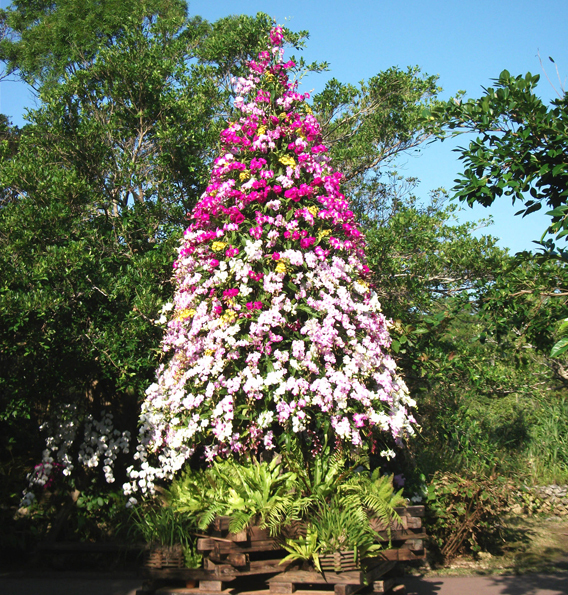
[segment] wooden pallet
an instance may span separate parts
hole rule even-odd
[[[213,581],[209,581],[199,585],[199,587],[175,587],[167,586],[159,588],[155,591],[155,595],[232,595],[236,591],[231,588],[225,588],[224,584]]]
[[[204,569],[218,573],[233,573],[239,576],[243,573],[252,574],[264,574],[281,572],[284,568],[278,564],[285,556],[287,552],[283,550],[278,539],[271,537],[268,529],[261,529],[256,525],[237,533],[230,533],[229,528],[231,517],[217,517],[209,536],[198,539],[196,546],[198,552],[202,554],[204,563]]]
[[[395,566],[395,562],[389,561],[378,561],[376,565],[365,570],[341,572],[329,572],[321,573],[314,571],[293,570],[284,572],[268,580],[271,595],[289,595],[293,593],[300,595],[328,595],[332,592],[336,595],[353,595],[368,585],[377,581]]]
[[[270,581],[270,593],[293,593],[303,585],[319,588],[329,594],[331,588],[336,595],[350,595],[373,583],[376,593],[387,592],[382,576],[395,566],[396,562],[420,560],[424,557],[424,533],[422,527],[423,505],[397,509],[401,520],[390,525],[391,547],[382,551],[372,567],[364,571],[327,572],[323,575],[317,572],[293,570],[294,562],[281,563],[287,552],[281,548],[279,540],[270,536],[267,530],[254,527],[235,534],[229,532],[230,517],[218,517],[208,535],[198,538],[197,549],[203,556],[203,569],[172,568],[162,569],[144,568],[145,587],[138,595],[149,595],[153,593],[167,594],[230,595],[234,592],[243,593],[250,591],[260,595],[264,592],[262,581],[251,591],[251,581],[258,577],[275,575]],[[374,527],[388,544],[389,529],[375,522]],[[165,585],[174,583],[187,586],[169,587]],[[310,595],[318,595],[313,590]]]
[[[217,517],[209,534],[198,539],[195,547],[203,557],[203,569],[174,568],[160,569],[145,568],[144,573],[146,581],[146,589],[143,593],[159,593],[163,595],[170,589],[172,594],[195,593],[202,595],[229,595],[235,590],[228,587],[230,583],[248,581],[257,576],[277,574],[287,569],[291,563],[280,564],[287,552],[281,548],[278,541],[270,536],[268,530],[253,526],[238,533],[229,533],[230,517]],[[180,583],[194,582],[197,586],[175,587],[159,586],[175,582]]]
[[[404,508],[399,508],[395,509],[400,518],[400,521],[393,521],[388,528],[377,519],[371,520],[371,526],[387,544],[391,545],[381,553],[381,557],[386,560],[399,561],[412,561],[424,559],[426,554],[425,549],[425,540],[427,536],[423,528],[423,519],[425,512],[424,506],[411,506]]]

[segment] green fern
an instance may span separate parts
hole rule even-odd
[[[317,530],[310,525],[308,525],[305,537],[299,537],[295,539],[287,539],[285,544],[281,546],[290,553],[280,561],[280,565],[290,561],[294,561],[298,560],[309,561],[313,563],[317,571],[322,572],[319,559],[319,552],[321,548],[321,544],[319,543]]]
[[[350,463],[344,453],[338,450],[332,450],[327,444],[327,438],[321,450],[309,463],[305,461],[304,454],[299,446],[291,443],[291,449],[282,453],[288,467],[297,475],[302,494],[314,502],[326,501],[336,492],[337,488],[348,480],[357,467],[367,463],[367,459],[361,457]]]
[[[380,475],[380,469],[375,469],[371,475],[363,474],[359,474],[353,477],[343,488],[344,493],[357,495],[360,498],[361,504],[367,511],[371,518],[377,518],[383,524],[388,526],[393,519],[400,521],[400,518],[395,509],[397,507],[406,506],[406,500],[402,495],[402,490],[395,492],[393,485],[393,476]]]
[[[296,474],[289,472],[284,472],[280,461],[275,459],[269,463],[257,461],[253,459],[250,464],[245,465],[230,461],[217,462],[210,468],[202,472],[186,471],[179,480],[174,481],[168,492],[168,500],[177,511],[194,515],[198,518],[198,528],[203,531],[207,529],[217,516],[231,516],[230,531],[234,533],[240,532],[252,524],[257,523],[263,528],[268,528],[273,535],[279,533],[282,527],[300,519],[306,508],[306,503],[299,495]]]
[[[395,508],[405,504],[401,491],[395,493],[391,477],[381,476],[379,470],[369,473],[367,459],[349,461],[344,453],[332,450],[325,443],[321,453],[307,464],[300,449],[292,449],[268,463],[255,460],[242,464],[231,461],[217,462],[204,471],[187,471],[165,492],[172,510],[196,520],[199,530],[206,531],[217,516],[231,516],[230,532],[237,533],[254,524],[267,528],[273,536],[281,534],[286,527],[299,522],[306,530],[305,536],[288,539],[284,547],[294,559],[310,559],[318,568],[317,555],[344,550],[354,550],[356,559],[373,556],[380,550],[379,537],[371,527],[371,519],[376,519],[387,528],[393,520],[400,520]]]
[[[351,550],[355,551],[355,559],[370,557],[381,549],[375,542],[375,534],[369,526],[369,519],[357,495],[344,495],[336,494],[329,503],[321,503],[312,521],[313,526],[318,535],[321,553],[331,553]]]

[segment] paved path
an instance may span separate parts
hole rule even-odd
[[[112,574],[106,575],[99,573],[64,573],[47,572],[28,575],[19,573],[12,575],[0,574],[0,595],[135,595],[142,584],[142,579],[138,578],[132,574]]]
[[[421,579],[415,578],[407,578],[403,581],[407,588],[407,595],[568,595],[568,573],[554,575],[532,575],[477,577],[452,577]]]
[[[407,595],[568,595],[568,573],[553,575],[536,575],[477,577],[450,577],[425,579],[413,577],[402,579],[407,588]],[[113,574],[107,575],[83,573],[49,573],[27,574],[0,574],[0,595],[135,595],[137,589],[141,587],[142,580],[131,574]]]

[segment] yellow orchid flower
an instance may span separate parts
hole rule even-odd
[[[286,166],[296,167],[296,163],[295,161],[292,157],[288,156],[284,156],[279,159],[279,162]]]

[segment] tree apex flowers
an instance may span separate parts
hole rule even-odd
[[[276,26],[271,29],[270,34],[270,40],[271,44],[275,47],[280,47],[283,43],[284,36],[283,35],[284,32],[282,26]]]

